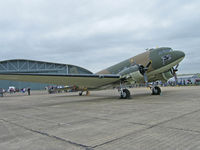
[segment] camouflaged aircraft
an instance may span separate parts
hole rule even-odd
[[[89,90],[99,89],[103,89],[111,87],[115,87],[118,86],[119,93],[121,98],[126,99],[130,97],[130,92],[127,88],[127,85],[140,83],[144,83],[147,87],[151,87],[152,93],[154,95],[160,95],[161,91],[160,87],[151,85],[148,83],[154,82],[159,80],[165,82],[170,78],[174,76],[176,80],[176,74],[178,66],[185,56],[184,52],[175,50],[171,48],[167,47],[162,47],[160,48],[150,49],[145,52],[130,58],[117,64],[110,67],[94,74],[76,74],[58,75],[52,74],[15,73],[0,74],[0,80],[10,80],[30,82],[46,83],[50,84],[61,85],[76,86],[78,90],[80,96],[85,90],[88,95]]]

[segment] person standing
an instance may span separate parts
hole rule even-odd
[[[0,96],[3,97],[3,88],[0,88]]]
[[[30,95],[30,89],[31,91],[30,87],[26,90],[28,91],[28,95]]]

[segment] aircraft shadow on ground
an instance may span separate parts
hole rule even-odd
[[[75,95],[59,95],[61,96],[57,95],[53,97],[56,98],[61,97],[64,98],[62,97],[71,98],[78,98],[78,100],[74,99],[70,100],[67,100],[66,103],[70,103],[87,102],[94,102],[111,101],[127,101],[140,99],[145,98],[146,100],[146,98],[151,96],[151,93],[136,93],[132,95],[131,96],[129,99],[120,99],[120,97],[116,95],[104,95],[96,94],[92,94],[89,96],[84,96],[86,95],[81,96]],[[86,99],[87,98],[89,99]]]

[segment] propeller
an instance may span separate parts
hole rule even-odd
[[[179,84],[178,83],[177,74],[175,73],[179,70],[178,69],[179,64],[177,64],[175,68],[173,67],[172,66],[172,70],[171,70],[175,80],[175,85]]]
[[[144,67],[143,65],[139,65],[139,69],[141,74],[144,76],[144,80],[147,87],[148,87],[148,78],[146,72],[148,71],[149,67],[150,66],[152,62],[150,60],[149,63]]]

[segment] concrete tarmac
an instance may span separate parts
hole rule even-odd
[[[161,96],[152,96],[150,90],[146,88],[136,88],[130,89],[132,95],[131,99],[125,100],[120,99],[117,90],[92,91],[90,96],[78,96],[78,93],[63,93],[50,95],[43,91],[32,92],[30,97],[26,94],[8,94],[4,97],[0,97],[0,150],[78,150],[82,149],[89,150],[176,150],[200,150],[200,87],[163,87]]]

